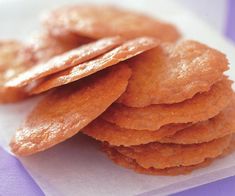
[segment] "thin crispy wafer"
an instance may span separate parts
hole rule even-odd
[[[24,156],[32,154],[49,148],[73,136],[98,116],[125,91],[131,72],[130,68],[124,64],[119,64],[119,65],[98,73],[77,83],[74,83],[57,89],[40,101],[27,118],[25,122],[17,131],[10,144],[12,152],[18,155]]]
[[[145,168],[149,168],[153,167],[154,168],[161,169],[173,167],[186,166],[195,165],[204,162],[208,158],[213,158],[217,157],[222,154],[224,150],[228,147],[231,141],[231,134],[222,138],[216,139],[212,141],[206,143],[186,145],[172,144],[161,144],[156,142],[143,145],[127,147],[114,147],[117,151],[124,155],[133,159],[141,166]]]
[[[43,24],[46,29],[52,34],[60,37],[68,35],[70,33],[76,33],[79,35],[97,39],[109,36],[119,35],[128,39],[143,36],[150,36],[155,37],[162,41],[167,42],[174,42],[180,37],[180,33],[178,31],[175,26],[157,20],[145,15],[138,13],[120,9],[113,7],[109,6],[81,5],[75,5],[71,6],[65,6],[55,10],[51,12],[44,16]]]
[[[231,81],[224,79],[223,80],[213,85],[210,91],[195,95],[192,99],[189,99],[183,102],[167,105],[162,104],[158,105],[152,105],[142,108],[132,108],[125,106],[121,104],[115,103],[102,115],[102,118],[121,127],[129,129],[144,130],[158,130],[161,126],[173,123],[183,123],[203,121],[213,117],[217,115],[221,111],[229,104],[232,98],[233,94],[231,87]]]
[[[120,146],[120,145],[127,146],[144,144],[160,140],[160,142],[163,137],[174,135],[177,131],[181,130],[191,125],[190,123],[186,124],[175,124],[167,125],[162,127],[158,130],[154,131],[142,130],[138,130],[128,129],[122,128],[106,121],[100,118],[98,118],[92,122],[87,126],[83,129],[81,131],[85,134],[94,138],[98,140],[107,142],[111,145]]]
[[[152,175],[164,175],[168,176],[183,175],[190,173],[194,170],[202,168],[207,166],[214,160],[212,159],[207,159],[203,162],[196,165],[188,166],[184,166],[167,168],[163,169],[149,168],[147,169],[140,166],[135,160],[123,155],[113,148],[104,147],[103,150],[112,161],[121,166],[126,168],[131,169],[138,173]]]
[[[181,41],[176,44],[163,44],[155,48],[137,56],[129,60],[128,63],[132,69],[133,73],[130,79],[126,92],[122,95],[118,101],[128,106],[135,107],[144,107],[153,104],[170,104],[180,102],[193,97],[196,93],[208,91],[214,83],[222,79],[224,70],[225,72],[228,68],[228,61],[225,56],[225,55],[218,51],[198,42],[189,40]]]
[[[158,45],[159,42],[155,39],[147,37],[142,37],[140,38],[134,39],[122,44],[118,47],[103,55],[95,59],[78,65],[69,69],[66,69],[65,71],[54,74],[45,79],[45,80],[33,89],[32,90],[32,94],[37,94],[58,86],[60,86],[77,80],[94,73],[107,67],[111,66],[141,53]]]
[[[231,134],[235,132],[235,96],[233,96],[233,99],[231,103],[219,114],[213,118],[203,122],[196,123],[196,124],[192,126],[179,131],[173,135],[169,137],[163,138],[160,139],[159,142],[164,143],[171,143],[186,144],[201,143],[210,141],[214,139],[222,137],[226,135]]]
[[[104,53],[110,50],[123,42],[123,40],[119,37],[112,37],[110,38],[106,38],[87,44],[75,49],[54,57],[47,62],[38,64],[31,69],[30,69],[14,78],[8,82],[7,81],[6,86],[11,87],[21,87],[28,84],[33,81],[44,77],[57,72],[77,65],[81,63],[91,59]]]
[[[14,40],[8,40],[6,41],[0,41],[0,103],[6,103],[19,101],[27,97],[29,95],[28,94],[24,88],[14,89],[16,88],[8,88],[4,87],[4,84],[12,78],[32,66],[32,64],[27,57],[27,54],[24,54],[22,51],[24,47],[24,44],[18,41]]]

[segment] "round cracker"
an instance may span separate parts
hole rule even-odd
[[[186,145],[172,144],[161,144],[156,142],[143,145],[127,147],[114,147],[117,151],[124,155],[133,159],[142,167],[147,168],[154,168],[161,169],[173,167],[186,166],[195,165],[204,162],[208,158],[213,158],[217,157],[222,154],[224,150],[228,147],[231,141],[231,134],[222,138],[216,139],[212,141],[206,143]]]
[[[98,73],[77,83],[74,83],[57,89],[40,101],[27,118],[25,122],[17,131],[10,144],[12,152],[18,155],[24,156],[32,154],[49,148],[73,136],[103,112],[106,110],[109,105],[113,102],[125,91],[131,72],[130,68],[124,64],[119,65]]]
[[[37,94],[58,86],[60,86],[75,81],[92,74],[98,71],[113,65],[130,58],[141,53],[154,47],[158,45],[159,42],[155,39],[147,37],[140,37],[142,38],[137,38],[126,42],[121,45],[118,47],[95,59],[78,65],[69,69],[66,69],[65,71],[54,74],[48,77],[41,83],[33,89],[32,90],[32,94]]]
[[[31,54],[33,54],[29,57],[33,60],[32,61],[36,63],[48,61],[51,58],[57,55],[59,55],[63,53],[78,47],[82,45],[92,41],[91,39],[84,38],[79,36],[73,37],[72,36],[68,39],[66,40],[57,38],[50,35],[44,32],[33,36],[30,40],[25,50],[31,50]]]
[[[163,125],[174,123],[184,123],[193,122],[204,121],[217,115],[221,111],[230,103],[233,93],[231,86],[232,82],[224,78],[223,80],[213,85],[210,91],[195,95],[192,99],[189,99],[183,102],[178,103],[169,105],[164,104],[156,105],[152,105],[142,108],[132,108],[125,106],[121,104],[115,103],[102,115],[102,118],[121,127],[128,129],[145,130],[150,130],[154,131],[159,129]]]
[[[193,97],[196,93],[208,91],[214,83],[222,79],[223,74],[228,68],[228,62],[224,54],[218,51],[196,41],[186,40],[171,45],[163,44],[155,48],[137,56],[129,60],[128,63],[132,69],[133,73],[131,77],[126,91],[118,101],[128,106],[135,107],[144,107],[153,104],[170,104],[180,102]]]
[[[21,73],[27,69],[32,66],[32,62],[30,62],[28,58],[26,53],[23,53],[24,45],[24,44],[18,41],[14,40],[8,40],[6,41],[0,41],[0,103],[7,103],[19,101],[27,97],[28,95],[26,89],[22,88],[7,88],[4,86],[6,82],[20,73]]]
[[[167,42],[174,42],[181,36],[175,26],[157,20],[145,15],[138,13],[119,9],[114,7],[108,6],[80,5],[74,6],[69,6],[60,8],[53,11],[44,16],[43,24],[46,29],[52,34],[59,37],[64,36],[69,33],[76,33],[80,35],[96,39],[105,37],[110,36],[119,35],[125,38],[129,39],[138,37],[143,36],[149,36],[157,38],[162,41]]]
[[[168,136],[174,135],[177,131],[181,130],[191,125],[190,123],[188,124],[177,124],[167,125],[162,127],[158,130],[154,131],[142,130],[138,130],[128,129],[122,128],[106,121],[100,118],[98,118],[92,122],[87,126],[83,129],[81,130],[83,133],[96,139],[104,142],[108,142],[110,145],[119,146],[121,145],[126,146],[145,144],[152,142],[154,142],[160,140],[165,137]]]
[[[6,83],[6,86],[11,87],[21,87],[26,85],[33,81],[44,77],[49,75],[77,65],[91,59],[104,53],[110,50],[123,42],[123,40],[119,37],[113,37],[109,38],[106,38],[87,44],[75,49],[54,57],[47,62],[43,63],[41,63],[24,72]]]
[[[203,122],[196,123],[196,124],[192,126],[179,131],[173,135],[169,137],[162,138],[158,141],[162,143],[190,144],[207,142],[231,134],[235,132],[235,98],[233,95],[233,99],[229,106],[213,118]]]
[[[152,175],[165,175],[170,176],[181,175],[190,173],[194,170],[202,168],[207,166],[214,160],[212,159],[207,159],[203,162],[196,165],[188,166],[184,166],[167,168],[163,169],[149,168],[147,169],[140,166],[135,160],[123,155],[113,148],[109,147],[107,147],[103,148],[103,150],[112,161],[121,166],[126,168],[131,169],[138,173]]]

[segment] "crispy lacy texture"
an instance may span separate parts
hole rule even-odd
[[[109,105],[113,102],[125,91],[131,72],[130,68],[124,64],[119,65],[98,73],[77,83],[65,86],[54,91],[43,99],[38,104],[28,116],[25,122],[17,131],[10,144],[12,151],[13,152],[18,155],[23,156],[29,155],[49,148],[73,136],[103,112],[106,110]]]
[[[181,41],[176,44],[163,44],[155,48],[137,56],[129,60],[128,63],[132,69],[133,73],[129,82],[126,92],[121,97],[118,101],[125,105],[133,107],[144,107],[153,104],[168,104],[177,103],[193,97],[196,93],[208,91],[214,83],[222,79],[224,70],[225,72],[228,68],[228,62],[225,55],[218,51],[196,41],[187,40],[185,41]]]
[[[226,135],[231,134],[235,132],[235,98],[233,95],[233,99],[232,101],[227,108],[226,108],[216,116],[213,118],[203,122],[196,123],[196,124],[192,126],[179,131],[173,135],[169,137],[161,138],[158,142],[165,143],[171,143],[186,144],[201,143],[210,141],[215,139],[220,138]]]
[[[114,124],[108,122],[100,118],[98,118],[92,122],[87,126],[83,129],[81,131],[85,134],[103,142],[107,142],[111,145],[120,146],[120,145],[127,146],[144,144],[157,141],[163,139],[165,137],[173,135],[178,131],[179,131],[191,125],[190,123],[186,124],[175,124],[167,125],[162,127],[158,130],[154,131],[142,130],[138,130],[128,129],[122,128]]]
[[[57,56],[44,63],[41,63],[26,71],[11,80],[6,83],[6,86],[11,87],[21,87],[26,85],[30,83],[31,82],[49,75],[77,65],[91,59],[104,53],[110,50],[123,42],[123,40],[119,37],[110,37],[112,38],[107,38],[96,41],[82,46],[67,52]]]
[[[76,33],[79,35],[96,39],[105,37],[110,36],[119,35],[129,39],[138,37],[143,36],[151,36],[157,38],[162,41],[167,42],[174,42],[180,37],[180,33],[178,31],[175,26],[157,20],[145,15],[138,13],[119,9],[114,7],[108,6],[80,5],[76,6],[72,5],[74,6],[69,6],[60,8],[53,11],[44,16],[43,22],[44,26],[49,32],[55,36],[64,37],[71,33]]]
[[[203,162],[199,164],[195,165],[187,166],[173,167],[162,169],[157,169],[152,167],[147,169],[140,166],[135,160],[123,155],[124,154],[119,153],[116,149],[108,147],[104,147],[103,150],[112,161],[121,166],[125,168],[131,169],[138,173],[150,175],[160,175],[169,176],[184,175],[190,173],[194,170],[202,168],[208,166],[214,160],[212,159],[207,159]]]
[[[222,154],[224,150],[228,147],[231,141],[231,134],[222,138],[216,139],[212,141],[204,143],[198,144],[185,145],[173,144],[161,144],[156,142],[143,145],[127,147],[114,147],[118,152],[130,158],[135,160],[139,165],[147,169],[152,167],[158,169],[162,169],[166,168],[175,167],[195,165],[204,162],[208,158],[213,158],[217,157]]]
[[[103,145],[103,150],[112,161],[121,166],[126,168],[131,169],[138,173],[150,175],[165,175],[170,176],[181,175],[190,173],[194,170],[209,166],[210,163],[215,160],[210,158],[205,160],[205,161],[196,165],[187,166],[173,167],[162,169],[157,169],[152,167],[147,169],[140,166],[135,160],[128,157],[120,153],[115,149],[107,145]],[[235,139],[234,135],[228,147],[224,150],[223,154],[216,158],[216,159],[221,158],[235,151]]]
[[[32,94],[37,94],[58,86],[60,86],[75,81],[92,74],[98,71],[113,65],[139,54],[156,46],[160,43],[155,39],[147,37],[140,37],[142,38],[137,38],[126,42],[121,45],[120,46],[93,60],[83,63],[71,68],[67,69],[66,70],[52,75],[48,77],[41,83],[32,90]]]
[[[191,122],[193,123],[206,120],[215,116],[227,106],[230,102],[233,96],[233,92],[231,86],[231,81],[224,79],[223,80],[213,85],[211,89],[207,92],[197,94],[191,99],[178,103],[169,105],[165,104],[156,105],[152,105],[142,108],[133,108],[125,106],[121,104],[115,103],[102,115],[102,118],[121,127],[128,129],[145,130],[152,130],[154,131],[160,128],[161,126],[173,123],[186,123]]]

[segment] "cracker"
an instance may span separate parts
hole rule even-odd
[[[63,85],[80,79],[94,73],[107,67],[111,66],[141,53],[156,46],[159,42],[155,39],[146,37],[142,37],[140,38],[134,39],[122,44],[118,47],[103,55],[95,59],[78,65],[62,72],[57,73],[48,77],[48,78],[33,89],[32,90],[32,94],[37,94],[55,87]]]
[[[57,89],[49,94],[44,98],[38,104],[28,116],[25,122],[17,131],[10,144],[12,152],[18,155],[23,156],[29,155],[49,148],[73,136],[98,116],[125,91],[131,72],[128,66],[124,64],[119,65],[98,73],[77,83],[74,83]]]
[[[189,99],[183,102],[178,103],[169,105],[162,104],[158,105],[152,105],[142,108],[130,108],[121,104],[115,103],[102,115],[102,118],[121,127],[128,129],[145,130],[151,130],[155,131],[164,125],[174,123],[183,123],[203,121],[213,117],[217,115],[221,111],[229,104],[232,98],[233,92],[231,88],[231,81],[224,79],[223,80],[213,85],[210,91],[195,95],[192,99]]]
[[[106,121],[100,118],[98,118],[92,122],[87,126],[83,129],[81,131],[85,134],[103,142],[107,142],[111,145],[120,146],[120,145],[127,146],[145,144],[152,142],[154,142],[160,140],[165,137],[168,136],[174,135],[177,131],[181,130],[191,125],[190,123],[188,124],[175,124],[167,125],[162,127],[158,130],[154,131],[142,130],[138,130],[128,129],[122,128]]]
[[[163,169],[149,168],[147,169],[140,166],[135,160],[123,155],[113,148],[108,148],[106,147],[102,149],[112,161],[121,166],[126,168],[131,169],[138,173],[150,175],[163,175],[167,176],[184,175],[190,173],[194,170],[202,168],[208,166],[211,162],[212,164],[213,159],[207,159],[203,162],[196,165],[188,166],[184,166],[167,168]]]
[[[143,145],[127,147],[114,147],[116,150],[125,156],[135,160],[139,165],[145,168],[149,168],[153,167],[154,168],[161,169],[173,167],[187,166],[194,165],[204,162],[208,158],[213,158],[217,157],[222,154],[224,150],[228,147],[231,141],[231,134],[222,138],[216,139],[212,141],[206,143],[186,145],[172,144],[161,144],[156,142]]]
[[[84,36],[96,39],[105,37],[110,36],[119,35],[125,38],[129,39],[138,37],[143,36],[150,36],[155,37],[162,41],[167,42],[174,42],[180,37],[180,33],[178,31],[175,26],[157,20],[145,15],[131,11],[123,10],[114,7],[108,6],[76,5],[72,5],[74,6],[69,6],[60,8],[53,11],[44,16],[43,25],[52,35],[61,37],[66,35],[63,34],[74,33]]]
[[[24,47],[24,44],[18,41],[14,40],[9,40],[5,41],[0,41],[0,103],[7,103],[19,101],[27,97],[28,95],[26,89],[22,88],[17,89],[13,88],[8,88],[4,87],[5,83],[20,73],[32,66],[32,64],[27,57],[27,55],[22,52]]]
[[[26,85],[30,83],[31,82],[49,75],[74,66],[91,59],[106,52],[110,50],[116,46],[122,43],[124,41],[119,37],[110,37],[112,38],[107,38],[96,41],[85,45],[57,56],[44,63],[41,63],[14,78],[8,82],[7,81],[6,86],[11,87],[21,87]]]
[[[176,44],[163,44],[155,48],[137,56],[129,60],[128,63],[132,69],[133,73],[130,79],[126,92],[121,97],[118,101],[125,105],[133,107],[144,107],[153,104],[170,104],[180,102],[193,97],[196,93],[208,91],[214,83],[222,79],[223,72],[228,69],[228,62],[224,54],[218,51],[196,41],[187,40],[185,41],[181,41]]]
[[[196,124],[192,126],[179,131],[170,137],[162,138],[159,141],[162,143],[169,143],[188,144],[201,143],[206,142],[231,134],[235,132],[235,96],[233,96],[233,99],[229,106],[213,118],[203,122],[196,123]]]

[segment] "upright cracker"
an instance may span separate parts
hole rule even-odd
[[[213,158],[217,157],[222,154],[224,150],[228,147],[231,141],[231,134],[222,138],[216,139],[212,141],[206,143],[186,145],[172,144],[161,144],[156,142],[138,146],[124,147],[114,147],[117,151],[125,156],[129,157],[137,162],[141,167],[146,168],[150,168],[152,167],[158,169],[162,169],[166,168],[175,167],[195,165],[203,162],[209,158]]]
[[[76,33],[80,35],[96,39],[111,36],[119,35],[125,38],[129,39],[138,37],[143,36],[151,36],[157,38],[162,41],[167,42],[174,42],[180,37],[180,33],[178,31],[175,26],[157,20],[145,15],[131,11],[123,10],[113,7],[109,6],[81,5],[74,5],[72,6],[62,7],[51,12],[47,14],[44,18],[43,23],[45,28],[52,34],[60,37],[68,35],[70,33]]]
[[[213,118],[206,121],[197,123],[194,125],[190,127],[183,129],[171,136],[163,138],[160,139],[159,142],[164,143],[169,143],[188,144],[201,143],[206,142],[231,134],[235,132],[235,96],[233,96],[232,102],[221,112],[218,115]]]
[[[119,145],[127,146],[144,144],[161,140],[165,137],[174,135],[177,132],[191,125],[190,123],[186,124],[175,124],[167,125],[162,127],[158,130],[154,131],[142,130],[138,130],[128,129],[122,128],[106,121],[100,118],[98,118],[92,122],[87,126],[81,130],[83,133],[96,139],[104,142],[108,142],[110,145],[121,146]]]
[[[63,70],[77,65],[91,59],[104,53],[110,50],[123,42],[123,40],[119,37],[113,37],[109,38],[105,38],[82,46],[73,50],[67,52],[61,55],[56,56],[48,61],[44,63],[41,63],[14,78],[8,82],[7,81],[6,86],[11,87],[21,87],[28,84],[33,81],[44,77],[49,75]]]
[[[203,121],[213,117],[217,115],[221,111],[229,104],[232,98],[233,92],[231,86],[232,82],[224,78],[223,80],[213,85],[210,91],[195,95],[192,99],[189,99],[183,102],[178,103],[169,105],[164,104],[156,105],[152,105],[142,108],[132,108],[116,103],[113,104],[102,116],[102,118],[121,127],[128,129],[145,130],[152,130],[154,131],[160,128],[161,126],[173,123],[183,123]]]
[[[119,65],[98,73],[77,83],[71,84],[55,90],[55,91],[48,95],[41,101],[38,104],[29,115],[24,124],[17,131],[10,144],[12,151],[13,152],[18,155],[23,156],[29,155],[49,148],[73,136],[98,116],[125,91],[131,72],[127,65],[123,64]]]
[[[22,52],[24,48],[24,44],[18,41],[14,40],[9,40],[5,41],[0,41],[0,103],[6,103],[18,101],[23,99],[28,96],[28,94],[24,88],[14,89],[16,88],[7,88],[4,86],[6,82],[20,73],[24,71],[32,66],[32,62],[30,62],[27,56],[27,54]]]
[[[123,155],[113,148],[109,147],[104,147],[103,150],[112,161],[121,166],[126,168],[134,170],[134,171],[142,174],[153,175],[163,175],[167,176],[184,175],[190,173],[194,170],[202,168],[207,166],[214,160],[212,159],[207,159],[203,162],[196,165],[188,166],[184,166],[167,168],[163,169],[149,168],[147,169],[140,166],[135,160]]]
[[[129,60],[128,63],[132,69],[133,73],[130,80],[126,91],[118,101],[130,107],[144,107],[153,104],[170,104],[180,102],[193,97],[196,93],[208,91],[213,84],[221,79],[224,71],[228,70],[228,62],[224,54],[218,51],[196,41],[187,40],[185,41],[181,41],[176,44],[163,44],[155,48],[137,56]]]
[[[71,68],[65,70],[65,71],[54,74],[45,79],[45,80],[33,89],[32,90],[32,94],[37,94],[43,92],[52,88],[66,84],[80,79],[96,72],[105,68],[113,65],[137,55],[158,45],[160,43],[155,39],[147,37],[140,37],[142,38],[137,38],[126,42],[121,45],[120,46],[93,60],[83,63]]]

